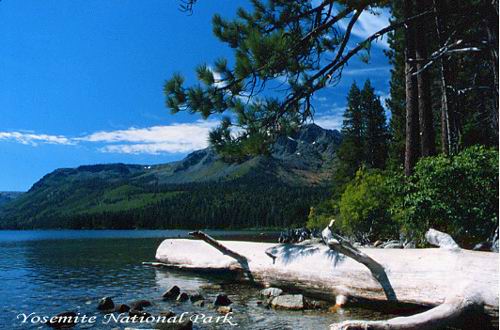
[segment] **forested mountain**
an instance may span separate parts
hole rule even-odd
[[[8,191],[4,192],[0,192],[0,207],[6,203],[20,196],[21,196],[22,192],[15,192]]]
[[[179,162],[151,166],[116,164],[81,166],[77,168],[58,169],[48,174],[32,186],[30,190],[17,199],[7,203],[0,210],[1,227],[8,228],[180,228],[273,227],[304,223],[311,204],[324,197],[328,190],[325,186],[332,172],[331,165],[337,148],[341,141],[340,132],[323,129],[311,123],[293,135],[279,138],[273,147],[271,155],[251,157],[236,163],[227,163],[221,160],[211,148],[195,151]]]

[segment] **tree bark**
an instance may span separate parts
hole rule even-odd
[[[415,59],[415,33],[414,22],[410,22],[405,25],[405,39],[406,43],[405,48],[405,80],[406,102],[406,116],[405,161],[404,167],[406,177],[412,174],[414,165],[415,165],[419,157],[419,128],[418,93],[417,78],[413,75],[417,70]],[[404,12],[405,20],[413,16],[413,0],[404,0]]]
[[[427,40],[428,36],[425,19],[421,18],[416,22],[415,37],[415,42],[416,66],[419,73],[417,76],[418,94],[419,123],[420,133],[420,144],[421,156],[424,157],[435,155],[435,135],[433,123],[432,103],[431,92],[431,79],[429,70],[422,70],[428,59],[428,53]],[[428,0],[416,0],[416,12],[424,12],[430,8]]]
[[[228,271],[243,275],[250,273],[252,280],[256,283],[300,291],[312,297],[320,298],[334,302],[338,296],[342,295],[352,299],[360,298],[383,304],[388,303],[386,291],[367,266],[323,244],[312,243],[296,244],[280,244],[226,241],[218,242],[226,248],[221,250],[202,241],[182,239],[167,239],[161,243],[156,252],[156,259],[165,266],[198,272],[213,272]],[[493,314],[498,313],[498,254],[490,252],[467,251],[462,249],[454,250],[441,248],[419,249],[391,249],[359,248],[360,253],[377,262],[384,271],[397,299],[398,304],[416,304],[424,306],[438,306],[453,296],[458,299],[466,298],[472,292],[476,293],[484,302],[487,312]],[[242,265],[241,261],[221,252],[226,250],[234,252],[237,256],[243,256],[247,264]],[[435,233],[439,244],[446,241],[442,235]],[[241,276],[239,280],[248,281],[248,276]]]
[[[454,113],[454,107],[453,98],[450,91],[451,83],[451,73],[447,56],[442,56],[439,61],[441,96],[441,145],[442,153],[448,155],[456,149],[454,146],[452,134],[453,134],[451,126],[452,120],[450,119]],[[444,15],[447,11],[447,0],[433,0],[433,4],[435,15],[435,24],[436,34],[438,38],[439,47],[443,47],[446,41],[445,37],[447,34],[447,23]]]

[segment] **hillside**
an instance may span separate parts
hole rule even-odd
[[[13,200],[20,196],[21,196],[22,192],[16,192],[7,191],[3,192],[0,192],[0,207],[1,207],[8,202]]]
[[[0,225],[5,228],[116,228],[229,227],[282,226],[304,222],[310,204],[325,196],[328,190],[325,186],[332,172],[332,160],[341,139],[337,131],[325,130],[312,123],[293,136],[280,138],[273,147],[272,157],[257,156],[238,164],[227,164],[220,160],[211,148],[192,152],[183,160],[171,163],[151,166],[139,165],[113,164],[81,166],[77,168],[55,170],[34,184],[30,190],[16,199],[5,203],[0,209]]]

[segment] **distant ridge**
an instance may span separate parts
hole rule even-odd
[[[209,226],[219,227],[256,225],[248,222],[253,220],[233,213],[247,203],[241,198],[250,199],[259,198],[264,213],[265,198],[275,199],[276,207],[290,207],[289,203],[300,205],[301,211],[288,220],[270,204],[268,213],[258,216],[266,218],[269,226],[273,217],[280,217],[279,222],[297,221],[307,210],[303,203],[325,193],[324,184],[328,183],[333,171],[331,162],[342,139],[338,131],[326,130],[311,123],[292,136],[279,138],[273,146],[271,157],[257,156],[240,163],[229,164],[222,161],[211,148],[195,151],[180,161],[158,165],[100,164],[58,169],[46,175],[37,182],[24,194],[0,203],[0,226],[16,228],[61,227],[87,228],[170,227],[190,227],[191,222],[183,223],[179,215],[172,214],[176,210],[184,215],[184,219],[196,221],[200,218]],[[217,212],[221,212],[219,218],[233,217],[232,223],[214,223]],[[266,196],[266,191],[259,191],[266,186],[270,187],[269,195],[275,189],[277,194],[292,194],[288,196]],[[309,194],[301,198],[301,202],[287,201],[291,195]],[[215,207],[211,203],[221,204],[224,211],[207,210]],[[211,200],[216,192],[220,194],[218,202]],[[192,205],[186,205],[186,199],[191,199]],[[207,188],[209,196],[202,196]],[[190,214],[189,208],[199,214]],[[252,191],[254,195],[248,196]]]

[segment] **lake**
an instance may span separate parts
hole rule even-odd
[[[188,230],[132,230],[128,231],[108,230],[43,230],[37,231],[0,231],[0,296],[3,300],[0,324],[1,329],[13,329],[49,328],[44,325],[21,324],[22,318],[16,318],[20,313],[52,316],[63,311],[72,311],[89,316],[96,315],[96,324],[79,324],[75,329],[125,329],[126,324],[103,324],[103,314],[96,310],[98,300],[104,296],[111,296],[116,303],[129,303],[134,300],[145,299],[152,301],[154,305],[145,309],[153,315],[170,310],[178,314],[185,312],[217,316],[211,306],[195,307],[190,303],[165,302],[159,299],[164,291],[175,285],[190,293],[201,292],[206,299],[213,300],[220,291],[226,293],[233,302],[233,322],[238,324],[237,329],[326,329],[329,324],[340,320],[356,318],[385,318],[386,316],[364,309],[346,309],[336,313],[324,311],[277,311],[259,306],[259,288],[246,284],[236,284],[228,277],[160,269],[142,265],[142,261],[154,261],[156,249],[162,240],[169,237],[187,237]],[[218,239],[245,239],[275,241],[276,235],[271,234],[261,235],[257,232],[233,231],[207,231]],[[198,329],[231,329],[230,325],[194,325]],[[140,326],[128,324],[129,327],[140,328]]]

